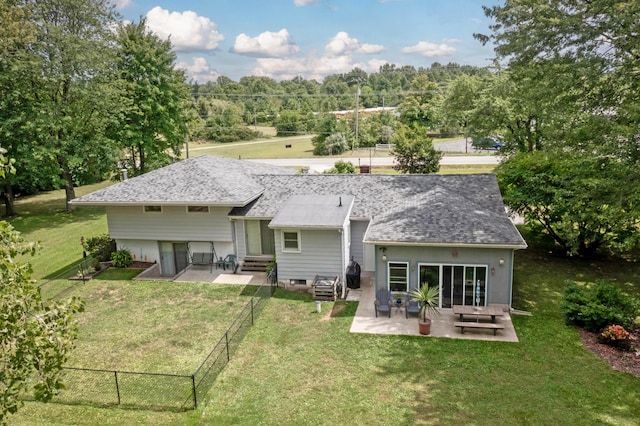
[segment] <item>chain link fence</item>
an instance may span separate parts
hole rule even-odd
[[[258,315],[274,292],[277,283],[274,270],[263,282],[195,372],[191,375],[181,375],[63,367],[62,378],[65,388],[51,402],[69,404],[82,404],[103,407],[115,406],[120,407],[178,411],[195,409],[213,385],[219,374],[229,362]],[[60,284],[61,278],[73,276],[79,271],[88,270],[93,260],[89,259],[46,282],[39,287],[42,296],[49,298],[62,297],[75,287],[78,283]]]

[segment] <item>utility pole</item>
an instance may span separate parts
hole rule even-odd
[[[360,81],[358,78],[357,83],[356,97],[355,112],[355,136],[354,143],[352,143],[352,153],[354,150],[355,146],[358,146],[358,137],[359,115],[359,107],[360,85]]]

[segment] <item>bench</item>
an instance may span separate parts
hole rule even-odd
[[[497,330],[501,330],[505,328],[504,324],[492,323],[477,322],[465,321],[458,321],[454,323],[454,327],[461,327],[461,333],[464,333],[464,328],[475,328],[488,329],[492,329],[495,336],[497,331]]]

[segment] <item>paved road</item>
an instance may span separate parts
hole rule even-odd
[[[355,165],[390,166],[394,165],[394,157],[380,156],[369,157],[364,150],[362,157],[326,158],[317,157],[313,158],[271,159],[246,159],[252,161],[287,167],[309,167],[310,170],[320,172],[333,167],[335,162],[340,161],[350,162]],[[495,155],[447,155],[447,153],[470,153],[478,152],[470,147],[470,142],[465,143],[465,139],[458,139],[456,140],[436,143],[435,148],[446,153],[441,162],[442,165],[497,165],[502,157]],[[246,142],[237,145],[247,145],[273,142],[272,138],[269,140]],[[191,151],[206,150],[212,149],[217,147],[204,147],[200,148],[192,148]],[[277,140],[280,143],[288,138],[282,138]],[[291,138],[300,138],[298,136]],[[489,154],[493,151],[487,151]]]
[[[357,166],[361,165],[382,166],[392,166],[394,163],[394,157],[363,157],[361,158],[305,158],[283,159],[250,159],[246,161],[251,161],[280,166],[288,167],[308,167],[314,171],[321,171],[333,167],[335,162],[340,161],[350,162]],[[491,156],[467,156],[459,155],[457,156],[446,156],[441,160],[441,164],[446,165],[495,165],[499,163],[501,157],[493,155]]]

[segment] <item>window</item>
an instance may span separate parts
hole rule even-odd
[[[388,262],[388,280],[389,290],[393,292],[404,292],[408,291],[408,264],[403,262],[404,263],[394,262]]]
[[[144,206],[144,212],[147,213],[151,213],[162,212],[162,207],[158,205],[146,205],[148,206]]]
[[[300,245],[300,231],[282,231],[282,252],[301,252]]]
[[[190,213],[209,213],[209,207],[207,206],[187,206],[187,212]]]

